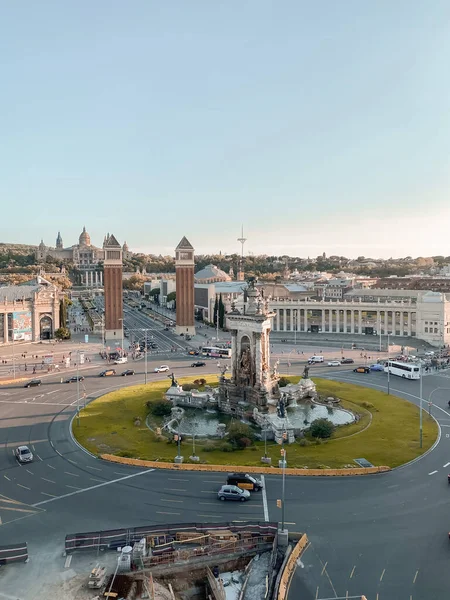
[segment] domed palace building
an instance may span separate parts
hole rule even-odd
[[[58,259],[72,262],[77,269],[81,272],[81,285],[90,288],[98,288],[103,287],[103,269],[102,265],[105,257],[104,249],[93,245],[90,236],[85,227],[83,227],[78,243],[68,247],[64,247],[62,238],[59,231],[58,234],[55,247],[47,247],[41,239],[36,255],[38,262],[44,262],[48,256]],[[126,259],[131,254],[125,241],[123,248],[123,254]]]

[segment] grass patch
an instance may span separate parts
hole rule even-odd
[[[350,384],[320,379],[314,379],[320,396],[335,396],[341,399],[341,406],[359,414],[359,422],[337,428],[331,439],[319,443],[299,440],[287,447],[287,458],[289,467],[338,468],[354,464],[354,458],[365,458],[373,464],[394,467],[414,459],[431,447],[437,436],[437,427],[434,421],[424,412],[423,427],[423,448],[419,449],[419,412],[417,407],[402,399],[379,391]],[[120,389],[107,394],[90,403],[80,414],[80,426],[73,420],[73,432],[79,443],[95,454],[107,453],[137,458],[172,462],[177,452],[176,444],[150,431],[145,424],[148,411],[146,401],[161,399],[168,386],[168,382],[164,380],[149,384]],[[256,442],[254,446],[245,450],[230,452],[224,440],[204,440],[196,439],[196,453],[204,463],[261,466],[260,458],[264,453],[264,442]],[[281,448],[272,442],[267,444],[267,453],[272,459],[272,464],[277,466]],[[192,451],[191,440],[185,440],[182,445],[182,452],[186,460]],[[211,384],[217,383],[217,378],[209,377],[206,381]],[[134,426],[135,417],[140,417],[141,426]],[[193,377],[183,379],[181,383],[193,382]],[[298,381],[299,377],[288,377],[293,382]]]

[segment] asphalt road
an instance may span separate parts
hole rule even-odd
[[[280,497],[280,476],[267,476],[265,493],[255,494],[247,504],[220,503],[216,499],[217,488],[224,482],[223,474],[155,471],[104,463],[84,452],[71,440],[69,424],[76,408],[76,384],[61,384],[59,378],[48,376],[40,388],[0,387],[0,543],[27,540],[31,557],[54,556],[55,549],[62,551],[65,533],[157,523],[185,521],[254,520],[277,520],[281,517],[275,501]],[[450,466],[450,415],[446,409],[450,391],[450,379],[444,374],[423,377],[424,398],[434,390],[432,410],[444,431],[434,450],[417,462],[383,475],[349,478],[288,478],[286,489],[286,524],[292,531],[306,531],[311,542],[296,571],[290,589],[290,597],[304,600],[353,596],[364,593],[369,600],[427,600],[446,597],[448,589],[448,498],[447,470]],[[351,370],[314,367],[314,373],[384,389],[386,381],[385,373],[355,374]],[[26,598],[33,582],[27,582],[25,569],[19,583],[14,575],[16,566],[12,565],[0,572],[0,595]],[[89,398],[119,387],[143,382],[143,373],[129,378],[109,378],[87,377],[84,383]],[[391,392],[417,403],[419,383],[392,377]],[[21,466],[14,459],[13,448],[22,443],[31,446],[37,458],[31,465]],[[190,360],[173,363],[176,376],[198,374],[200,370],[190,368]],[[211,361],[201,373],[216,372],[215,362]],[[150,380],[166,376],[151,374]],[[149,370],[159,363],[149,361]]]

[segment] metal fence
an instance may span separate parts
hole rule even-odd
[[[169,537],[175,539],[177,533],[182,532],[201,533],[211,529],[215,531],[226,530],[235,533],[246,533],[261,537],[269,536],[273,539],[277,532],[277,522],[249,522],[241,524],[231,523],[216,523],[187,523],[146,526],[103,531],[68,534],[65,538],[65,549],[66,553],[82,550],[90,551],[111,549],[131,545],[144,537],[149,536],[157,539],[161,537],[161,544],[166,544]]]
[[[25,562],[28,558],[27,542],[13,544],[2,546],[0,546],[0,566],[11,562]]]

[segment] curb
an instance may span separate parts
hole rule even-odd
[[[309,544],[308,536],[304,533],[290,554],[282,573],[277,594],[277,600],[283,600],[287,597],[292,577],[295,571],[297,564],[297,562]]]
[[[173,470],[182,471],[219,472],[232,472],[274,474],[280,474],[282,470],[272,467],[237,466],[231,465],[209,465],[164,463],[156,461],[149,461],[137,459],[124,458],[108,454],[101,454],[100,458],[105,461],[144,468]],[[294,476],[342,476],[369,475],[387,472],[392,469],[387,466],[380,466],[376,467],[343,469],[302,469],[286,468],[284,471],[285,475]]]

